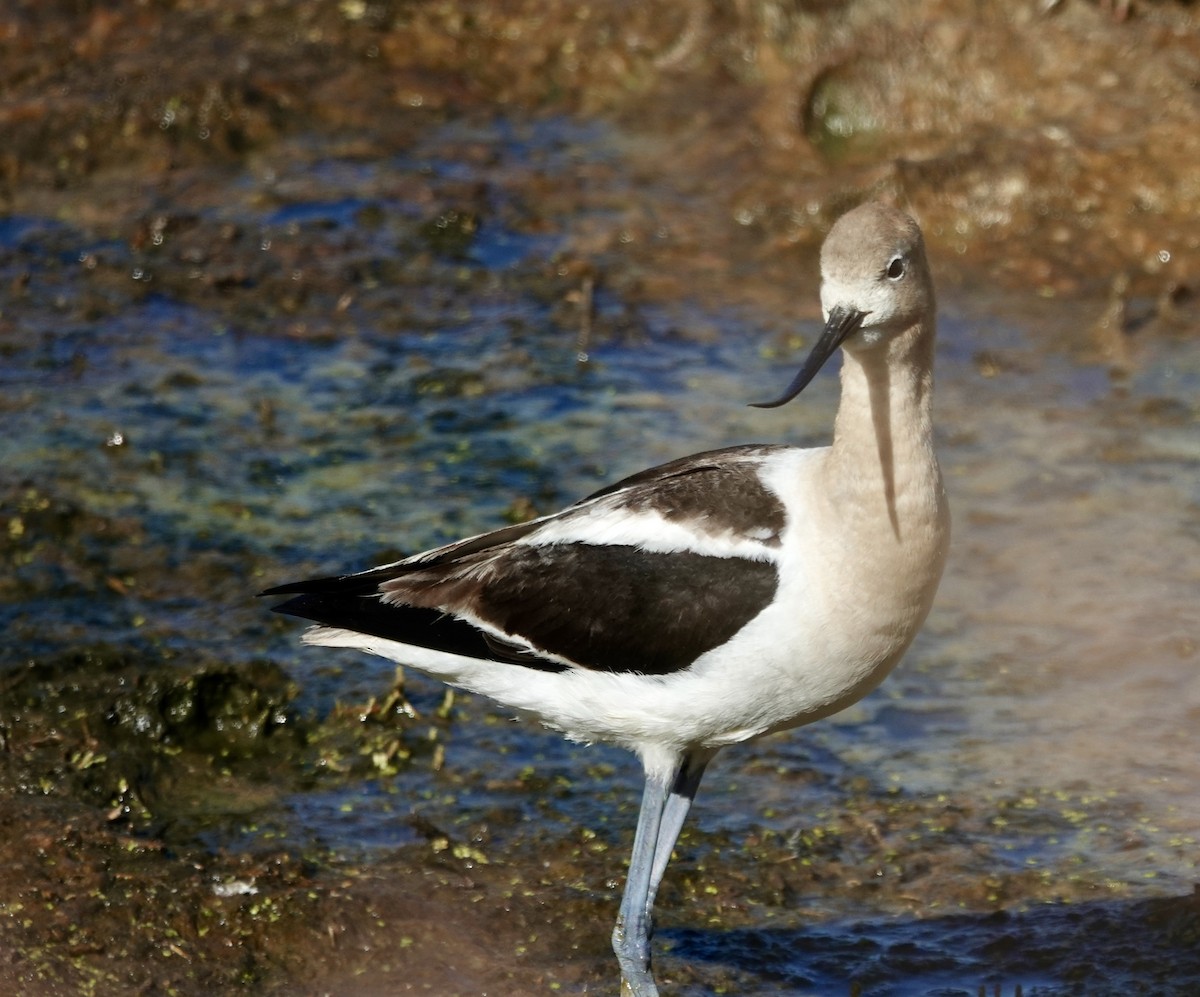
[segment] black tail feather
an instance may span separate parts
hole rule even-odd
[[[567,665],[525,652],[518,653],[473,625],[437,609],[385,603],[379,598],[378,580],[367,582],[361,574],[310,580],[278,586],[264,591],[261,595],[294,595],[291,599],[272,607],[272,611],[309,620],[322,625],[478,659],[516,663],[539,670],[557,672],[566,670]]]
[[[353,574],[320,577],[287,583],[266,589],[259,593],[259,597],[284,595],[319,594],[335,594],[341,596],[357,595],[362,596],[378,594],[381,583],[401,573],[389,564],[383,567]]]

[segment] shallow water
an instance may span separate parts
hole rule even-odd
[[[131,528],[162,563],[150,574],[136,549],[86,539],[112,590],[98,593],[43,557],[20,567],[34,598],[1,605],[8,663],[99,638],[242,662],[264,656],[285,663],[314,714],[386,691],[390,665],[298,646],[299,626],[272,624],[256,590],[307,573],[353,570],[574,499],[618,476],[686,452],[751,440],[825,441],[836,401],[836,378],[826,374],[783,411],[747,409],[788,382],[801,349],[769,306],[715,312],[687,299],[643,299],[599,282],[586,349],[569,233],[512,195],[505,174],[601,169],[612,186],[623,182],[603,129],[561,121],[448,127],[415,153],[379,163],[329,157],[232,176],[222,195],[194,205],[180,235],[166,225],[162,253],[90,238],[45,218],[8,219],[0,228],[0,280],[23,290],[3,307],[0,463],[6,490],[51,492]],[[958,993],[982,979],[1056,995],[1080,976],[1035,949],[1039,932],[1092,932],[1116,914],[1078,902],[1127,903],[1188,894],[1197,874],[1200,786],[1195,730],[1200,719],[1200,495],[1200,352],[1193,337],[1166,330],[1136,338],[1132,373],[1117,378],[1079,343],[1088,317],[1054,301],[1030,308],[956,289],[943,294],[936,415],[956,527],[949,569],[929,623],[896,675],[859,705],[816,727],[728,753],[716,762],[696,810],[693,846],[705,861],[757,834],[787,835],[896,798],[971,810],[965,839],[986,867],[1041,876],[1042,890],[986,899],[1007,918],[1003,956],[987,921],[954,919],[956,906],[979,908],[950,887],[916,899],[899,888],[864,906],[862,894],[799,899],[803,915],[780,927],[776,909],[713,930],[698,905],[664,915],[673,960],[727,967],[746,993],[844,994],[851,975],[869,993]],[[469,698],[443,727],[444,769],[415,765],[385,779],[304,790],[204,833],[214,850],[285,841],[363,863],[423,836],[409,816],[447,827],[490,813],[495,847],[601,827],[619,843],[632,825],[638,778],[634,762],[612,749],[573,747]],[[230,263],[174,250],[188,235],[234,225]],[[414,676],[406,690],[423,718],[436,713],[441,690]],[[1088,992],[1122,992],[1129,980],[1101,965]],[[229,297],[188,294],[188,281],[229,281]],[[621,865],[611,851],[594,878],[613,880]],[[796,295],[815,297],[810,275]],[[210,576],[191,595],[189,576]]]

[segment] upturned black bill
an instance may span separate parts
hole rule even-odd
[[[790,401],[803,390],[846,338],[858,329],[867,313],[846,306],[838,305],[831,309],[822,333],[799,371],[782,396],[775,401],[760,403],[751,403],[752,407],[771,408],[782,406]]]

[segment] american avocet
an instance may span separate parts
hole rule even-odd
[[[626,886],[613,936],[625,994],[642,997],[658,994],[650,968],[651,915],[655,894],[707,763],[721,747],[825,718],[873,690],[899,660],[927,615],[942,571],[949,535],[949,514],[932,440],[931,400],[935,315],[934,293],[919,227],[902,212],[876,203],[848,212],[832,227],[821,253],[823,332],[784,396],[762,407],[781,406],[801,391],[840,344],[844,349],[841,396],[831,447],[806,449],[777,445],[746,445],[697,454],[633,475],[557,513],[469,538],[365,572],[280,586],[263,594],[295,596],[275,609],[319,623],[302,638],[308,644],[361,649],[396,661],[540,719],[575,740],[615,742],[638,754],[647,777]]]

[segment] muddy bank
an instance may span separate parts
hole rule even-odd
[[[919,212],[946,268],[1047,294],[1099,291],[1124,274],[1138,295],[1170,295],[1196,281],[1199,44],[1194,6],[1175,2],[1017,4],[991,10],[961,1],[860,2],[812,4],[597,4],[561,9],[535,2],[512,4],[263,3],[233,10],[220,3],[93,6],[64,3],[11,5],[0,24],[5,79],[3,197],[10,211],[62,217],[133,242],[154,241],[154,215],[179,211],[213,169],[266,157],[285,137],[320,135],[326,148],[367,158],[402,150],[431,122],[466,113],[575,113],[618,120],[630,133],[629,149],[653,182],[629,198],[610,230],[577,234],[588,251],[632,253],[657,270],[681,268],[680,278],[724,282],[732,253],[768,270],[796,244],[811,247],[844,206],[872,193],[898,198]]]
[[[542,797],[552,818],[542,830],[515,830],[505,810],[464,813],[453,826],[406,818],[419,841],[355,861],[334,842],[274,847],[261,832],[285,796],[319,783],[441,764],[401,694],[318,721],[295,713],[291,684],[270,666],[236,673],[216,665],[190,672],[155,666],[144,657],[96,650],[9,671],[2,692],[5,797],[0,982],[19,993],[438,993],[608,992],[612,977],[606,927],[616,903],[636,798],[624,785],[552,783],[531,772],[514,791]],[[942,993],[973,993],[980,982],[1004,986],[1075,982],[1091,993],[1186,993],[1200,983],[1200,962],[1189,958],[1200,932],[1196,898],[1123,900],[1081,853],[1061,869],[1027,866],[1006,853],[1016,823],[1022,836],[1070,836],[1080,818],[1025,797],[985,805],[892,790],[844,775],[828,787],[810,770],[763,773],[800,799],[832,792],[838,805],[811,811],[797,828],[737,835],[690,828],[661,899],[662,976],[679,993],[894,993],[899,980],[943,981]],[[595,793],[612,818],[579,827],[553,816],[556,797]],[[442,791],[465,793],[487,773],[445,772]],[[1078,799],[1089,820],[1117,817],[1105,801]],[[240,848],[239,831],[255,844]]]

